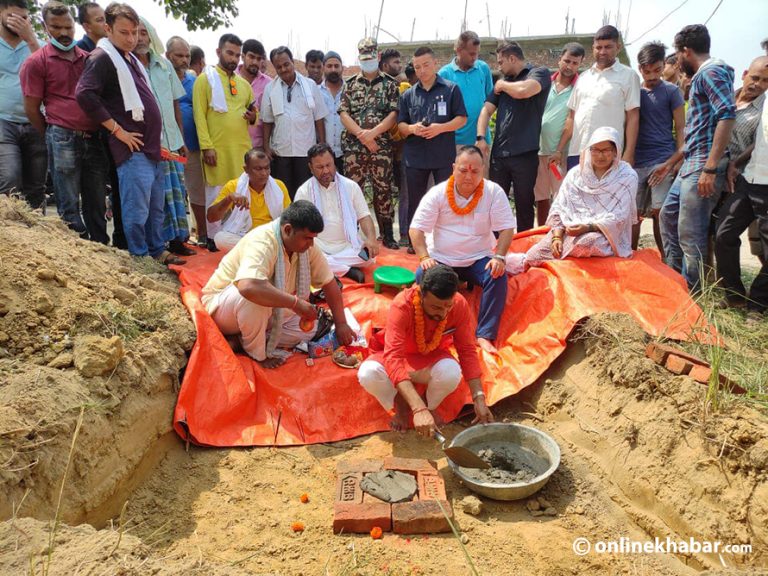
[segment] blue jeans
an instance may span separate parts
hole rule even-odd
[[[716,192],[708,198],[702,198],[698,193],[698,181],[702,171],[697,171],[683,177],[678,175],[670,188],[660,212],[660,227],[665,254],[665,260],[668,265],[682,274],[686,281],[690,292],[695,293],[701,289],[701,273],[708,251],[708,241],[711,215],[718,202],[720,194]],[[718,172],[715,181],[715,191],[722,190],[724,186],[724,173]]]
[[[32,208],[45,208],[45,185],[48,163],[45,139],[30,123],[17,123],[0,119],[0,194],[8,194],[12,192],[21,193]]]
[[[497,338],[499,325],[506,301],[508,284],[506,272],[496,279],[492,278],[490,271],[485,268],[491,257],[485,257],[466,267],[452,267],[462,281],[467,281],[482,286],[482,291],[476,333],[477,337],[493,341]],[[416,271],[416,281],[420,282],[423,271],[419,266]]]
[[[106,229],[106,183],[108,166],[104,143],[100,131],[88,134],[52,125],[46,130],[46,140],[58,213],[68,226],[86,238],[106,244],[110,241]]]
[[[150,160],[142,152],[135,152],[127,160],[117,167],[119,183],[123,227],[130,255],[158,257],[165,249],[163,237],[164,205],[164,175],[161,163]]]

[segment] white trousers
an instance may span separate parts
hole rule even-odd
[[[458,387],[462,375],[460,366],[456,360],[451,358],[443,358],[430,367],[411,373],[412,382],[421,384],[426,382],[427,386],[426,394],[427,406],[430,410],[436,409],[444,399]],[[362,387],[377,399],[385,410],[392,410],[397,392],[396,388],[389,378],[383,365],[377,361],[367,360],[360,365],[358,372],[358,378]]]
[[[350,246],[334,254],[325,254],[327,261],[332,272],[337,276],[343,276],[348,272],[351,267],[356,267],[360,268],[368,266],[374,263],[376,259],[363,260],[359,255],[359,251]]]
[[[243,297],[235,285],[231,285],[216,296],[216,300],[212,304],[216,306],[212,318],[224,335],[239,335],[243,348],[248,355],[258,361],[266,360],[266,344],[269,333],[272,316],[272,308],[258,305]],[[281,337],[277,344],[281,348],[292,348],[301,342],[309,341],[314,335],[315,330],[304,332],[299,327],[300,317],[291,310],[286,308],[283,312],[283,323]]]
[[[217,248],[222,251],[230,251],[243,237],[220,229],[213,237],[214,242]]]
[[[217,197],[222,187],[223,186],[210,186],[206,184],[205,187],[205,205],[206,213]],[[207,237],[212,239],[221,228],[221,222],[207,222]]]

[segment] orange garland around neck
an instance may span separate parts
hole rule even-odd
[[[446,193],[449,205],[453,212],[458,215],[466,215],[470,213],[475,209],[482,198],[484,186],[484,182],[483,178],[473,192],[470,202],[465,207],[461,208],[456,204],[455,195],[454,175],[451,175],[448,180],[446,186]]]
[[[431,340],[428,345],[425,340],[425,324],[420,287],[415,289],[412,301],[414,308],[415,324],[416,326],[415,335],[418,351],[423,355],[428,354],[439,347],[448,320],[447,315],[436,327]]]

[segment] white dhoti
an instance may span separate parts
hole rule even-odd
[[[345,276],[351,267],[363,268],[375,263],[375,257],[368,260],[363,260],[360,256],[360,249],[356,250],[353,246],[349,246],[336,253],[332,254],[323,252],[334,275],[339,276]]]
[[[209,306],[216,307],[212,317],[224,336],[239,335],[243,348],[248,355],[258,361],[266,360],[266,344],[269,333],[273,308],[257,305],[243,297],[235,285],[231,285],[215,296]],[[283,325],[278,347],[291,349],[300,343],[309,341],[314,336],[315,328],[309,332],[302,331],[299,326],[300,317],[289,309],[283,309]]]
[[[205,184],[205,209],[207,215],[207,211],[214,202],[218,196],[222,186],[212,186]],[[215,222],[207,222],[207,238],[213,238],[221,229],[222,223],[219,221]]]
[[[431,366],[411,373],[411,382],[427,385],[426,394],[427,407],[431,410],[436,409],[444,399],[458,387],[462,377],[461,367],[455,359],[443,358]],[[365,360],[358,369],[358,378],[361,386],[378,400],[384,409],[389,411],[393,410],[397,389],[389,378],[383,365],[375,360]]]
[[[244,237],[224,230],[220,230],[212,237],[217,248],[222,251],[229,251]]]

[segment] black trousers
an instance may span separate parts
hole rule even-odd
[[[534,224],[534,215],[535,201],[534,190],[538,168],[538,151],[533,151],[508,157],[492,157],[490,165],[489,178],[500,186],[508,195],[511,187],[514,196],[515,210],[517,222],[517,231],[521,232],[533,228]]]
[[[282,180],[288,191],[292,202],[298,188],[312,176],[308,165],[308,161],[307,157],[282,157],[274,155],[271,165],[271,176],[276,179]]]
[[[722,280],[723,285],[732,299],[747,299],[747,293],[741,279],[740,255],[741,235],[749,226],[752,221],[757,219],[759,235],[764,254],[768,254],[768,185],[750,184],[741,175],[737,180],[734,193],[727,196],[718,214],[719,223],[716,234],[715,245],[715,252],[717,263],[717,271]],[[768,264],[763,264],[749,291],[747,307],[762,312],[768,308]]]
[[[452,165],[429,169],[424,169],[408,167],[405,168],[408,194],[408,205],[407,228],[410,228],[410,224],[421,200],[426,193],[430,175],[433,175],[434,183],[437,184],[445,181],[452,175]],[[401,230],[401,236],[405,231]]]
[[[116,167],[110,149],[106,146],[107,155],[109,162],[109,180],[111,191],[111,199],[114,229],[112,236],[112,243],[114,247],[124,250],[128,250],[127,240],[123,228],[121,203],[119,187],[119,180]]]

